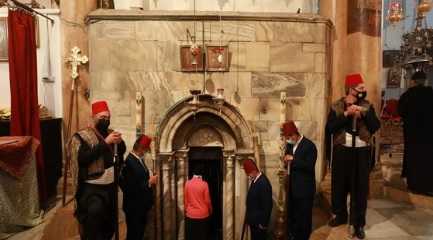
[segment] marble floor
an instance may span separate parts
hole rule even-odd
[[[370,200],[367,216],[367,224],[366,229],[367,239],[372,240],[433,240],[433,210],[417,208],[407,204],[398,203],[387,200],[378,199],[376,200]],[[76,225],[72,217],[72,206],[68,206],[64,208],[57,206],[50,211],[46,216],[44,223],[36,227],[7,238],[9,240],[68,240],[79,239],[77,234]],[[314,230],[310,240],[342,240],[349,239],[348,236],[347,226],[341,226],[337,228],[331,228],[326,225],[328,217],[327,212],[315,207],[313,223]],[[124,221],[121,221],[121,239],[124,239],[125,231]]]

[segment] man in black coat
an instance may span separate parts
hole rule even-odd
[[[346,86],[346,95],[332,104],[331,109],[329,113],[326,127],[327,135],[332,137],[333,150],[331,167],[332,171],[331,186],[332,190],[331,194],[332,208],[335,217],[330,220],[329,225],[335,227],[347,223],[348,218],[347,205],[347,197],[350,192],[350,225],[354,226],[353,236],[359,239],[365,239],[365,234],[364,227],[366,223],[367,200],[369,188],[369,175],[370,171],[373,167],[372,149],[372,139],[374,134],[380,127],[380,122],[376,114],[373,106],[366,98],[367,93],[361,74],[351,74],[346,77],[345,88]]]
[[[288,240],[308,240],[311,234],[312,228],[312,212],[315,192],[316,188],[315,173],[315,165],[317,157],[317,150],[315,145],[312,141],[300,134],[296,126],[292,120],[283,124],[282,130],[287,143],[284,161],[288,165],[289,180],[287,192],[288,225]]]
[[[267,177],[262,173],[258,169],[255,163],[250,159],[246,159],[243,163],[244,170],[250,179],[251,183],[247,194],[246,209],[246,222],[250,228],[251,234],[251,240],[265,240],[267,237],[268,226],[270,218],[273,205],[272,196],[272,187]]]
[[[433,178],[431,172],[433,165],[433,161],[430,160],[433,153],[433,88],[424,86],[426,79],[426,73],[419,71],[412,75],[411,86],[400,98],[398,106],[399,113],[403,120],[404,140],[404,153],[402,177],[406,177],[409,190],[414,192],[433,196]]]
[[[124,168],[122,170],[121,181],[121,185],[123,192],[123,209],[125,214],[127,227],[127,240],[143,240],[144,236],[147,214],[153,204],[153,193],[152,186],[156,184],[157,180],[157,176],[151,176],[147,167],[144,161],[144,156],[150,149],[151,138],[145,135],[141,135],[136,141],[131,152],[126,159]]]

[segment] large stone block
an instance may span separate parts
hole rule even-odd
[[[259,103],[259,99],[255,98],[250,98],[242,97],[238,100],[235,100],[238,107],[241,113],[246,120],[259,120],[259,112],[258,107]]]
[[[272,139],[274,140],[262,141],[262,145],[263,151],[267,154],[271,154],[273,155],[280,154],[280,140],[278,139]]]
[[[158,69],[157,66],[158,62],[157,59],[157,46],[155,42],[144,41],[128,40],[115,40],[117,41],[112,41],[104,55],[96,57],[105,57],[110,56],[111,60],[111,64],[110,64],[112,68],[124,71],[154,71]]]
[[[111,54],[107,54],[107,50],[111,49],[113,43],[104,39],[91,38],[89,41],[89,64],[90,72],[99,71],[103,71],[112,70],[112,66],[111,59],[112,58]]]
[[[181,40],[185,41],[189,39],[186,38],[188,30],[193,37],[196,32],[197,41],[202,39],[202,26],[201,22],[183,21],[135,21],[136,27],[136,36],[137,40],[160,41],[173,41],[173,42]]]
[[[321,53],[325,53],[326,51],[326,45],[322,43],[303,43],[302,46],[302,51],[305,52]]]
[[[259,108],[259,119],[262,120],[278,121],[280,117],[280,106],[281,106],[279,98],[259,98],[258,106]]]
[[[92,99],[96,99],[93,93],[109,93],[108,96],[109,99],[117,99],[124,98],[125,94],[128,90],[128,82],[127,73],[118,71],[111,70],[113,71],[104,71],[92,72],[91,75],[92,82],[91,83],[91,91]]]
[[[159,71],[165,72],[170,71],[180,71],[181,67],[180,66],[180,46],[178,43],[170,41],[158,41],[156,44],[157,50],[156,48],[157,60],[156,70]]]
[[[326,23],[315,23],[293,22],[256,22],[256,41],[268,41],[289,42],[302,43],[324,43],[326,39]]]
[[[320,73],[324,73],[326,70],[326,57],[324,53],[316,53],[315,56],[315,72]]]
[[[307,97],[318,98],[326,98],[328,95],[328,84],[325,73],[306,73],[305,76],[304,83],[306,90],[305,96]]]
[[[107,21],[109,20],[105,21],[94,24],[91,25],[92,38],[94,37],[98,39],[135,39],[136,35],[135,34],[135,22],[131,21]]]
[[[255,97],[270,97],[279,98],[281,92],[286,92],[287,96],[296,97],[301,97],[305,96],[307,90],[306,89],[305,82],[306,74],[300,73],[279,73],[257,72],[252,72],[252,95]]]
[[[206,81],[206,91],[210,94],[216,94],[218,88],[224,88],[224,95],[226,99],[230,99],[235,93],[241,97],[251,97],[251,72],[229,72],[225,73],[217,72],[208,73]]]
[[[229,45],[230,59],[229,64],[230,62],[230,71],[246,71],[247,67],[246,65],[247,59],[247,44],[243,42],[230,42]]]
[[[205,26],[205,39],[215,41],[231,41],[235,42],[242,41],[255,41],[256,32],[255,34],[256,25],[255,22],[235,21],[213,21],[211,22],[206,22],[204,26]],[[220,33],[222,29],[223,33]]]
[[[260,42],[255,42],[253,43],[246,43],[246,69],[250,71],[269,71],[270,57],[270,47],[268,43]]]
[[[315,53],[302,52],[302,45],[299,43],[290,43],[272,42],[270,48],[270,68],[271,72],[315,72]]]

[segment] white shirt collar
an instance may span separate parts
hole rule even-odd
[[[136,154],[132,151],[130,153],[139,160],[141,161],[141,158]]]
[[[254,184],[262,174],[260,171],[253,181]]]

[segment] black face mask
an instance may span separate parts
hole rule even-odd
[[[110,124],[110,120],[108,119],[101,119],[97,122],[96,126],[95,126],[97,130],[101,133],[106,133]]]

